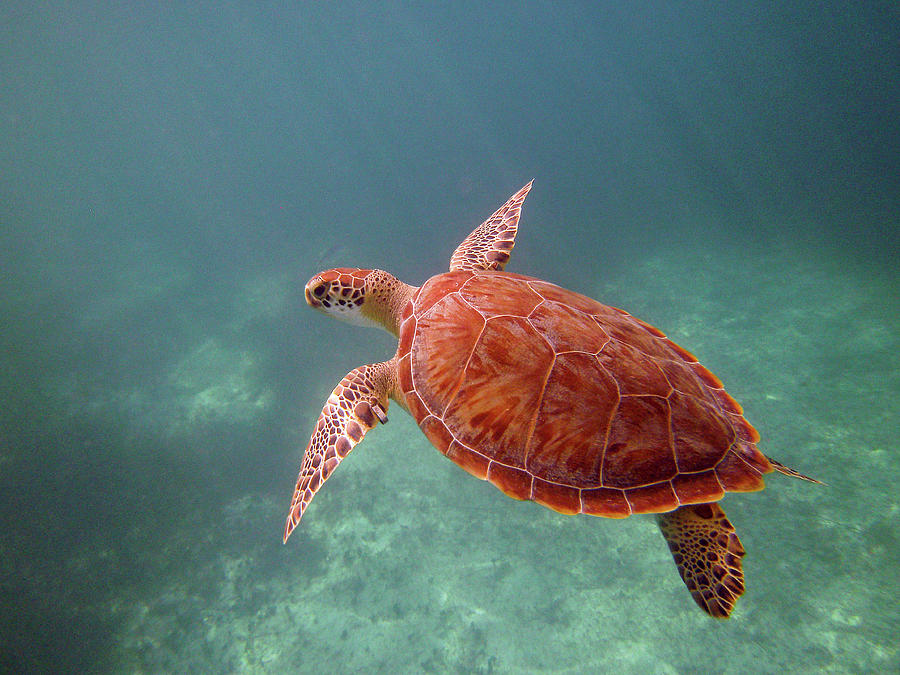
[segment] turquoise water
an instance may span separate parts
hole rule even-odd
[[[197,9],[133,10],[92,5],[2,9],[0,128],[0,396],[0,672],[877,673],[899,671],[897,450],[900,383],[897,18],[890,5],[645,5],[642,9],[527,3],[501,12],[476,5],[420,6],[370,4],[266,10],[216,4]],[[766,453],[827,483],[824,487],[770,475],[765,492],[727,495],[723,503],[745,546],[747,591],[728,622],[710,620],[692,604],[651,517],[616,520],[562,516],[534,504],[512,501],[439,455],[397,405],[330,479],[285,547],[279,541],[302,450],[324,400],[342,375],[359,364],[389,358],[395,347],[389,335],[336,323],[305,308],[301,286],[320,266],[380,266],[415,284],[444,269],[457,242],[533,176],[509,270],[539,276],[633,312],[697,354],[743,405]]]

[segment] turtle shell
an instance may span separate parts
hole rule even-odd
[[[622,517],[635,513],[666,512],[685,504],[718,501],[726,491],[751,491],[763,488],[762,475],[773,467],[755,445],[759,437],[717,378],[698,363],[696,358],[656,329],[623,311],[541,280],[510,273],[490,271],[455,271],[432,277],[417,292],[403,314],[397,355],[399,383],[408,408],[425,434],[440,451],[476,477],[489,480],[506,494],[517,499],[531,499],[560,512]]]

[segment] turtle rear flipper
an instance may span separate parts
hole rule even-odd
[[[715,503],[682,506],[676,510],[658,515],[658,523],[671,551],[680,575],[698,606],[712,616],[718,618],[728,618],[738,597],[745,591],[741,561],[745,551],[724,511]]]

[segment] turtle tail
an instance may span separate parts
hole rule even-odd
[[[803,474],[769,457],[766,457],[775,470],[785,475],[822,485],[826,485],[823,482]]]

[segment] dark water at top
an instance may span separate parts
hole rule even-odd
[[[489,8],[479,3],[307,3],[275,10],[236,4],[138,8],[81,3],[63,6],[17,3],[0,12],[0,672],[768,672],[845,673],[898,671],[898,482],[900,147],[900,16],[891,3],[534,3]],[[531,503],[515,503],[438,455],[400,409],[343,464],[285,547],[279,536],[304,445],[328,391],[353,366],[388,358],[395,347],[388,335],[331,322],[304,307],[301,285],[321,266],[385,267],[414,285],[443,270],[457,242],[530,178],[535,178],[509,270],[543,277],[627,310],[661,327],[720,376],[762,434],[765,452],[829,483],[825,488],[771,476],[765,493],[727,496],[724,503],[745,544],[748,589],[728,623],[709,620],[689,601],[652,519],[566,518]]]

